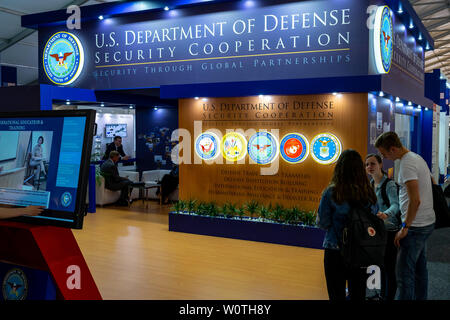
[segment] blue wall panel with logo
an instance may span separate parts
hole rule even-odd
[[[0,263],[0,278],[2,286],[2,292],[0,296],[0,300],[56,300],[56,288],[49,273],[45,271],[19,266],[4,263]]]

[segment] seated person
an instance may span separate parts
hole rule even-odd
[[[30,167],[34,168],[34,178],[35,176],[37,180],[38,179],[40,178],[41,174],[45,176],[47,175],[44,164],[43,157],[43,151],[42,144],[44,143],[44,139],[41,135],[38,139],[37,143],[33,148],[30,161],[29,163]]]
[[[101,175],[105,178],[105,187],[110,190],[115,191],[121,190],[121,194],[119,199],[116,203],[116,205],[127,206],[129,197],[130,187],[134,183],[130,180],[124,177],[120,177],[118,169],[116,165],[120,158],[119,152],[115,151],[111,151],[109,155],[109,159],[103,163],[100,167],[100,171]]]
[[[122,142],[122,138],[119,136],[115,136],[113,142],[108,144],[107,144],[105,153],[103,157],[103,160],[107,160],[109,156],[111,151],[117,151],[120,155],[119,160],[126,160],[130,159],[130,157],[124,153]]]
[[[168,198],[171,193],[178,187],[179,179],[179,174],[178,165],[174,165],[173,169],[171,170],[169,174],[164,175],[161,181],[161,191],[162,203],[165,204],[168,202]]]

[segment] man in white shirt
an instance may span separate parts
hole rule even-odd
[[[394,242],[399,249],[398,253],[396,274],[397,278],[397,300],[427,300],[428,282],[428,276],[426,256],[426,241],[434,229],[435,215],[433,208],[433,202],[431,174],[427,165],[423,158],[405,148],[395,132],[385,132],[376,139],[375,146],[385,159],[400,160],[398,180],[400,187],[399,198],[402,220],[402,228],[396,235]]]

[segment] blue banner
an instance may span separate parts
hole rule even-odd
[[[49,28],[39,30],[41,61],[46,61],[45,66],[40,66],[40,83],[51,83],[56,81],[78,87],[96,89],[108,89],[158,87],[164,85],[266,80],[368,75],[369,31],[366,25],[368,1],[354,0],[329,0],[325,1],[308,1],[202,14],[192,13],[192,8],[171,10],[163,18],[160,13],[154,15],[114,18],[85,23],[80,30],[65,30]],[[79,51],[72,51],[74,46]]]

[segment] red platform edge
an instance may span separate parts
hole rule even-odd
[[[51,226],[40,226],[16,222],[6,221],[0,221],[0,261],[46,271],[50,273],[55,283],[58,293],[58,298],[65,300],[103,300],[80,249],[72,232],[70,229]],[[80,289],[75,288],[70,289],[67,284],[69,278],[74,274],[70,272],[69,266],[77,266],[80,271]]]

